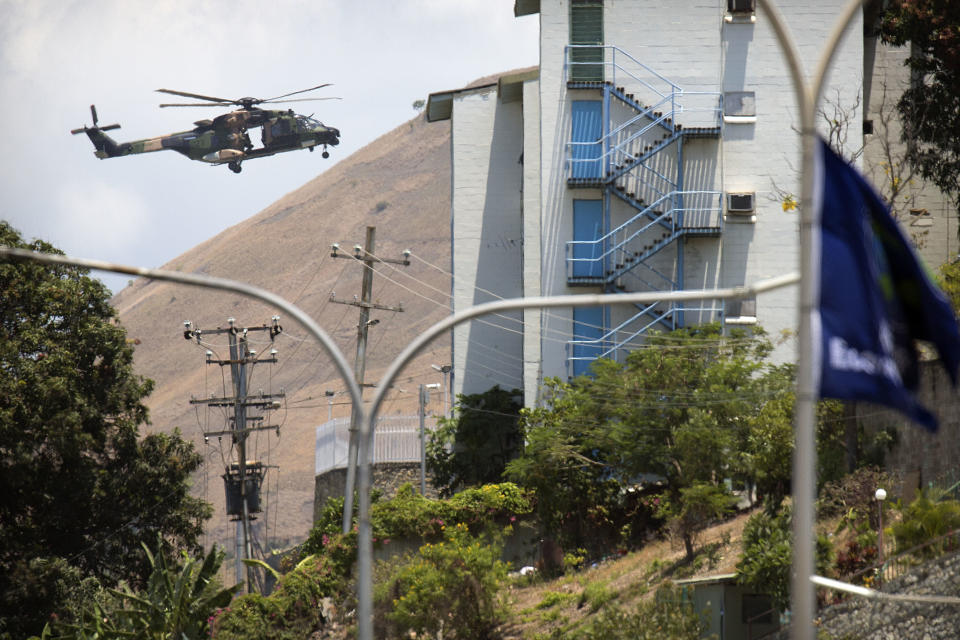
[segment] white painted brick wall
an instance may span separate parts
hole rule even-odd
[[[452,123],[453,207],[452,250],[454,270],[453,305],[455,311],[496,299],[523,296],[523,236],[521,202],[522,166],[518,162],[523,149],[522,102],[501,104],[494,87],[458,93],[454,99]],[[497,384],[506,389],[521,388],[523,384],[523,332],[520,312],[475,320],[454,329],[453,342],[455,371],[453,393],[482,393]]]
[[[760,13],[753,24],[724,23],[724,0],[664,4],[653,0],[610,0],[604,4],[605,44],[615,45],[688,91],[756,91],[758,120],[753,124],[725,125],[721,142],[701,141],[687,145],[685,167],[688,177],[685,187],[757,192],[757,223],[726,226],[721,240],[700,239],[689,242],[685,254],[686,288],[738,285],[798,269],[798,213],[783,213],[777,192],[799,193],[799,143],[795,100],[787,67],[768,21]],[[564,0],[542,0],[540,6],[541,42],[540,121],[525,121],[528,134],[541,134],[541,213],[542,291],[545,295],[597,291],[587,288],[566,287],[565,243],[572,238],[572,199],[599,197],[601,192],[566,188],[565,147],[570,137],[570,102],[574,99],[599,99],[600,92],[566,90],[563,66],[564,48],[569,38],[569,6]],[[813,67],[842,7],[834,0],[781,0],[777,4],[791,26],[798,49],[808,67]],[[857,18],[836,58],[824,94],[852,105],[862,81],[862,26]],[[566,377],[566,348],[561,348],[573,329],[571,313],[552,310],[544,322],[543,375]],[[795,288],[763,295],[757,303],[759,321],[772,335],[795,328],[797,317]],[[629,209],[615,200],[610,212],[614,224],[630,215]],[[790,361],[796,356],[789,340],[774,353],[778,361]],[[701,171],[695,185],[689,178],[694,161],[713,170]],[[850,147],[858,147],[861,142],[859,127],[850,132]],[[611,313],[614,325],[628,313],[622,310]],[[656,262],[670,273],[664,251]],[[860,113],[854,112],[854,123],[860,122]]]

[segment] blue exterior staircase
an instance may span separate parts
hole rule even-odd
[[[675,291],[683,288],[683,244],[686,237],[720,236],[722,229],[721,193],[692,189],[685,182],[682,153],[684,141],[696,138],[720,138],[720,94],[715,92],[687,92],[615,46],[586,46],[603,50],[603,78],[579,79],[585,74],[574,73],[577,64],[588,64],[597,70],[599,57],[587,63],[577,63],[572,54],[579,46],[570,44],[566,51],[567,88],[599,91],[601,98],[600,136],[577,131],[576,120],[567,149],[567,186],[574,189],[602,189],[605,212],[614,198],[629,205],[636,213],[628,220],[589,239],[576,239],[567,243],[567,283],[571,286],[602,287],[604,291]],[[672,302],[637,305],[637,313],[630,319],[592,339],[571,340],[568,344],[568,360],[601,357],[618,357],[651,328],[672,329],[682,325],[684,308]],[[671,246],[677,248],[676,278],[662,274],[650,261]],[[654,166],[669,149],[677,153],[671,171]],[[595,118],[583,120],[594,132],[598,124]],[[680,125],[678,118],[694,120],[694,126]]]

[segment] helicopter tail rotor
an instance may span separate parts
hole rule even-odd
[[[124,147],[128,153],[130,144],[119,145],[103,132],[120,128],[120,124],[112,124],[101,127],[98,123],[98,117],[95,105],[90,106],[92,121],[92,126],[89,127],[85,125],[83,127],[71,130],[72,134],[86,133],[96,149],[95,154],[98,158],[114,157],[120,155],[124,155]]]
[[[90,105],[92,121],[92,126],[88,128],[85,124],[83,127],[71,130],[71,134],[77,135],[76,134],[94,131],[100,132],[112,130],[121,128],[119,123],[112,124],[101,127],[98,126],[98,117],[95,105]]]

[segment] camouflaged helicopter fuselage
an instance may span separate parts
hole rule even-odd
[[[118,143],[97,128],[84,129],[96,148],[95,155],[100,159],[167,150],[173,150],[191,159],[216,164],[273,155],[277,153],[322,145],[336,146],[339,142],[339,131],[309,117],[298,115],[288,110],[255,110],[230,112],[211,120],[198,121],[195,129],[157,137]],[[254,149],[248,130],[261,127],[263,147]]]

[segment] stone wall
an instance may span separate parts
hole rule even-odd
[[[418,492],[420,487],[420,466],[418,462],[404,463],[375,463],[372,468],[372,483],[374,488],[380,490],[385,498],[392,498],[402,484],[411,483]],[[330,497],[343,497],[346,480],[346,469],[334,469],[315,477],[314,522],[322,507]],[[431,482],[431,478],[428,473],[426,480],[426,497],[437,498],[438,494]]]
[[[915,490],[932,482],[945,481],[951,484],[960,478],[960,398],[939,361],[926,361],[921,363],[921,385],[919,396],[921,404],[937,415],[940,423],[939,432],[931,433],[911,422],[900,413],[872,404],[858,403],[854,409],[857,420],[863,425],[866,433],[870,435],[891,427],[895,429],[897,442],[885,458],[885,467],[903,479],[902,497],[908,500],[912,498]]]
[[[934,604],[867,600],[863,598],[852,598],[846,602],[823,609],[819,612],[818,637],[827,640],[899,640],[906,639],[939,640],[956,640],[960,626],[960,604]],[[884,589],[887,593],[960,597],[960,553],[934,560],[888,583]],[[783,630],[771,638],[778,640],[787,640],[790,630]]]

